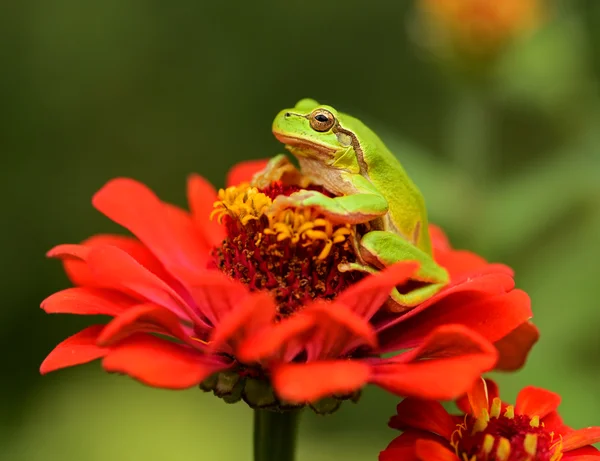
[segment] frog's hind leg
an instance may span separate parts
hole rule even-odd
[[[393,288],[388,299],[385,304],[389,311],[398,313],[407,311],[423,302],[434,295],[448,283],[446,282],[435,283],[416,288],[405,294],[399,292],[397,288]],[[358,263],[346,263],[338,265],[338,269],[342,272],[353,271],[357,271],[369,274],[377,274],[379,270],[371,266]]]
[[[400,293],[395,287],[391,292],[390,297],[386,302],[386,307],[392,312],[404,312],[413,308],[430,298],[439,292],[448,283],[433,283],[435,284],[430,284],[414,289],[406,294]]]
[[[447,271],[436,263],[431,256],[397,234],[384,231],[371,231],[364,235],[360,241],[360,258],[367,264],[361,263],[347,264],[341,269],[346,270],[356,270],[371,273],[377,272],[377,268],[383,268],[402,261],[415,261],[419,263],[420,267],[413,276],[412,280],[427,284],[415,288],[406,293],[400,293],[396,288],[391,292],[388,308],[395,312],[401,312],[409,309],[421,303],[434,295],[449,282],[449,277]]]

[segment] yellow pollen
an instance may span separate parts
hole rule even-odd
[[[237,186],[232,186],[225,189],[220,189],[218,193],[218,199],[214,204],[214,209],[210,216],[211,219],[216,216],[219,223],[221,223],[224,216],[228,215],[239,220],[244,225],[248,224],[251,220],[257,220],[263,215],[272,204],[272,200],[256,188],[250,187],[246,182]]]
[[[502,436],[499,440],[498,447],[496,451],[496,456],[498,460],[499,461],[507,461],[510,454],[511,445],[509,440],[503,437]]]
[[[354,233],[350,224],[334,226],[330,221],[318,215],[318,211],[309,208],[287,209],[272,211],[272,199],[247,183],[238,185],[219,190],[218,197],[210,216],[211,220],[216,216],[220,224],[226,215],[238,220],[244,227],[251,221],[267,217],[269,227],[264,230],[264,235],[274,235],[277,242],[288,241],[292,244],[299,244],[305,247],[317,242],[325,243],[317,257],[318,261],[328,257],[334,244],[343,243]],[[259,243],[263,236],[259,231],[255,236]]]
[[[494,418],[498,418],[500,415],[501,410],[501,406],[502,404],[500,399],[496,397],[496,398],[493,399],[492,404],[490,408],[490,417]]]
[[[555,451],[550,459],[550,461],[559,461],[562,457],[563,455],[562,450],[563,444],[562,435],[560,435],[558,440],[550,446],[550,449]],[[551,438],[552,441],[554,437],[554,432],[550,432]]]
[[[535,415],[537,416],[532,417],[530,422],[530,426],[535,428],[539,427],[540,423],[540,419],[539,416]]]
[[[457,424],[449,440],[458,460],[463,461],[506,461],[518,458],[518,461],[535,461],[543,453],[544,460],[550,455],[549,461],[559,461],[563,458],[562,447],[562,436],[556,439],[554,432],[540,432],[539,428],[545,426],[538,416],[530,417],[529,424],[532,432],[524,431],[521,425],[525,422],[520,415],[516,420],[514,406],[508,405],[502,417],[508,419],[497,421],[501,416],[501,408],[503,404],[499,398],[494,398],[489,409],[483,408],[476,419],[473,413],[466,415],[462,423]],[[510,428],[514,426],[506,420],[513,420],[516,424],[515,429],[521,436],[514,439]],[[515,445],[514,450],[512,444],[517,443],[518,439],[522,441],[522,448]],[[468,454],[476,452],[473,456]],[[470,429],[470,433],[464,433]]]
[[[477,418],[473,426],[472,433],[473,434],[480,432],[486,429],[487,426],[490,418],[487,409],[483,409],[480,416]]]
[[[317,257],[320,260],[326,259],[332,248],[333,244],[342,243],[353,233],[351,226],[348,224],[335,229],[331,222],[323,218],[315,217],[315,211],[306,208],[304,209],[286,209],[278,211],[274,213],[267,213],[269,221],[269,228],[263,232],[267,235],[275,235],[278,242],[290,239],[290,243],[295,244],[299,243],[303,246],[308,246],[317,241],[322,241],[325,245]]]
[[[495,442],[495,438],[490,434],[486,434],[484,438],[483,445],[482,449],[485,454],[488,455],[490,454],[493,448]]]
[[[450,443],[454,450],[458,457],[459,451],[459,444],[462,437],[462,433],[467,427],[467,421],[468,415],[465,415],[462,424],[457,424],[456,428],[451,435],[450,439]]]
[[[524,441],[524,448],[527,454],[528,454],[532,457],[536,455],[537,449],[538,436],[535,434],[526,434]]]
[[[199,342],[205,345],[207,345],[211,342],[210,341],[206,341],[196,337],[192,336],[189,338],[195,341]]]

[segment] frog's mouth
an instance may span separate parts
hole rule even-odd
[[[274,131],[273,133],[278,140],[284,144],[288,150],[295,154],[306,157],[319,158],[327,157],[328,158],[332,156],[336,151],[333,147],[310,140],[304,138],[294,137],[286,134],[280,133]]]

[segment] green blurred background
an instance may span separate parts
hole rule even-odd
[[[56,243],[79,242],[91,234],[119,230],[90,206],[91,195],[112,176],[131,176],[149,185],[163,199],[185,206],[185,176],[199,171],[220,187],[228,167],[240,160],[270,156],[283,150],[269,132],[274,113],[308,95],[358,116],[374,127],[401,159],[426,196],[432,221],[445,227],[455,246],[469,248],[515,267],[517,284],[531,294],[536,322],[543,334],[523,372],[498,376],[508,400],[525,384],[541,385],[563,394],[562,414],[569,425],[600,424],[600,337],[598,333],[600,257],[600,2],[574,0],[559,4],[547,22],[504,54],[482,84],[419,44],[412,1],[362,0],[307,2],[303,0],[244,2],[102,0],[36,0],[3,4],[0,15],[1,167],[3,307],[0,311],[3,378],[0,382],[0,460],[46,461],[250,459],[251,411],[242,404],[229,405],[198,390],[177,392],[149,389],[129,379],[104,373],[96,363],[39,377],[38,365],[57,342],[89,323],[89,319],[45,315],[38,307],[44,297],[69,285],[58,262],[46,260],[43,254]],[[398,399],[369,388],[358,405],[346,404],[334,416],[305,415],[301,429],[300,460],[374,460],[395,433],[385,427]]]

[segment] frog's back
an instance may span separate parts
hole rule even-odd
[[[357,154],[362,173],[382,194],[386,199],[390,207],[389,218],[385,224],[388,230],[397,232],[429,254],[431,253],[431,247],[426,209],[423,197],[420,191],[407,174],[397,157],[393,154],[376,134],[359,120],[344,114],[343,118],[342,127],[363,134],[360,143],[360,150]]]

